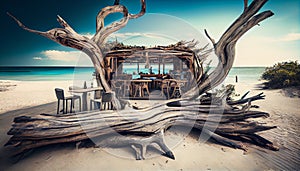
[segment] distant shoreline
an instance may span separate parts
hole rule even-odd
[[[91,67],[93,68],[94,66],[57,66],[53,65],[53,66],[48,65],[48,66],[46,65],[42,66],[44,65],[38,66],[20,66],[22,65],[18,66],[1,66],[0,64],[0,68],[6,68],[4,67],[11,68],[18,68],[22,67],[27,68],[34,68],[32,67],[43,68],[49,67],[52,68],[73,68],[77,67],[84,68],[91,68]],[[265,68],[270,66],[234,66],[231,68]]]
[[[90,68],[92,67],[93,69],[93,66],[0,66],[0,68],[78,68],[76,67],[83,68]]]
[[[78,80],[83,79],[87,81],[92,80],[92,74],[94,71],[94,67],[84,67],[62,66],[48,66],[44,67],[40,66],[32,66],[34,67],[26,66],[24,67],[20,66],[14,67],[12,66],[6,67],[0,66],[0,80],[5,80],[28,81],[42,81],[65,80]],[[237,75],[239,82],[248,82],[252,82],[250,83],[257,82],[260,78],[260,77],[265,70],[265,67],[233,67],[230,72],[226,79],[230,82],[234,82]],[[129,67],[123,67],[124,71],[128,74],[133,74],[133,72],[137,73],[135,68]],[[157,68],[153,68],[153,72],[158,72]],[[140,69],[141,71],[147,69]],[[213,68],[210,69],[213,70]]]

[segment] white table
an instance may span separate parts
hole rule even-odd
[[[82,109],[83,111],[87,111],[87,101],[88,101],[87,97],[87,93],[90,92],[98,90],[103,90],[103,88],[101,87],[93,87],[89,88],[85,88],[75,89],[69,90],[70,93],[82,93]]]

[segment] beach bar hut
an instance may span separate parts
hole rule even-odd
[[[147,48],[143,46],[126,46],[122,44],[119,44],[106,54],[105,61],[106,78],[113,88],[118,88],[121,90],[128,89],[130,96],[135,96],[133,92],[136,92],[133,86],[127,88],[122,85],[116,85],[115,82],[120,82],[125,80],[133,82],[138,82],[138,80],[152,80],[147,82],[148,86],[145,86],[146,83],[143,83],[146,88],[147,93],[155,89],[161,89],[162,80],[167,79],[171,79],[175,82],[189,82],[191,77],[191,73],[193,70],[194,57],[194,53],[192,50],[177,43],[177,44],[166,46],[158,46]],[[143,93],[139,93],[139,97],[144,95]]]

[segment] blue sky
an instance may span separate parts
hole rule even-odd
[[[79,33],[87,35],[91,35],[95,33],[95,18],[99,10],[105,6],[113,4],[113,0],[91,0],[87,1],[47,0],[43,1],[29,0],[5,0],[0,2],[0,17],[1,23],[5,23],[0,28],[0,32],[2,40],[0,59],[0,66],[25,65],[90,65],[89,59],[83,54],[75,50],[57,44],[43,37],[25,31],[19,28],[5,13],[10,12],[22,21],[27,26],[34,29],[45,31],[59,26],[56,20],[56,15],[59,14]],[[145,45],[152,45],[156,44],[165,45],[183,39],[189,40],[194,38],[198,40],[203,44],[208,43],[207,39],[203,35],[203,30],[207,29],[212,37],[217,40],[235,19],[242,13],[244,0],[147,0],[147,14],[139,19],[130,21],[127,27],[121,30],[116,34],[112,35],[113,39],[117,37],[119,41],[123,41],[127,43]],[[236,50],[237,50],[234,66],[269,66],[277,62],[292,60],[300,60],[300,0],[269,0],[262,10],[271,10],[276,14],[251,30],[238,42]],[[139,0],[121,0],[121,3],[128,7],[130,12],[135,13],[139,11],[140,5]],[[106,19],[106,23],[110,23],[115,20],[119,19],[120,15],[111,15]]]

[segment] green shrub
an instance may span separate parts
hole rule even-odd
[[[282,88],[294,86],[300,86],[300,63],[299,65],[298,61],[292,61],[290,62],[286,62],[278,63],[271,67],[266,68],[265,72],[262,75],[262,79],[266,80],[268,81],[264,84],[268,87],[271,88]]]

